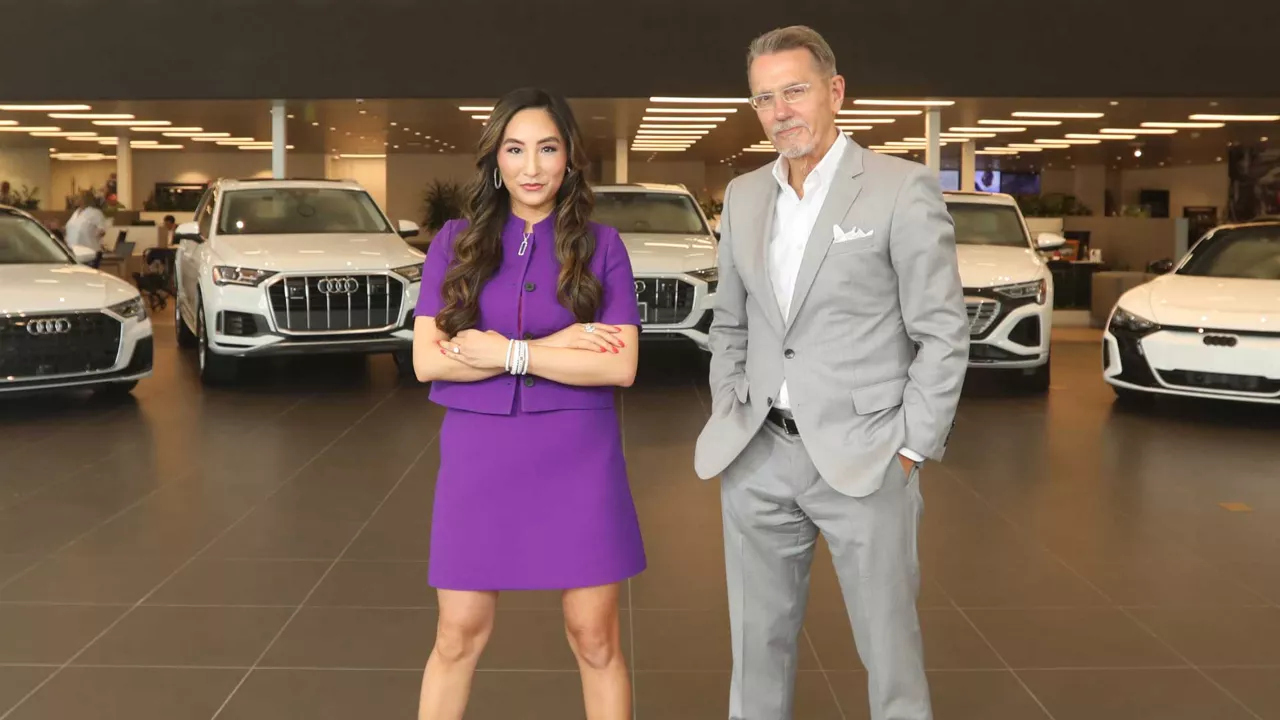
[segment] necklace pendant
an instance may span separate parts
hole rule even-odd
[[[524,256],[526,252],[529,242],[531,235],[527,233],[523,237],[521,245],[519,246],[518,255],[520,256]]]

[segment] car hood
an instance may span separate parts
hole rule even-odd
[[[214,253],[220,263],[258,269],[291,272],[370,270],[387,270],[423,262],[424,254],[406,243],[398,234],[298,234],[294,235],[242,235],[220,236],[214,240]]]
[[[55,312],[98,309],[131,299],[139,294],[137,289],[121,279],[85,266],[65,264],[54,265],[38,264],[0,265],[0,314]]]
[[[623,233],[621,237],[626,245],[634,274],[639,275],[648,274],[681,273],[717,267],[717,242],[713,236],[645,233]]]
[[[1121,298],[1121,306],[1161,325],[1180,327],[1198,327],[1247,331],[1251,330],[1280,332],[1280,281],[1167,275],[1131,290]]]
[[[956,246],[962,285],[966,288],[984,288],[1034,280],[1047,273],[1046,268],[1035,252],[1028,248],[960,244]]]

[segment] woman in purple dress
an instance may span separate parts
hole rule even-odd
[[[631,716],[629,679],[621,649],[618,613],[619,583],[643,571],[646,561],[622,451],[613,389],[631,385],[637,366],[639,319],[630,261],[617,230],[589,222],[594,200],[584,175],[588,160],[575,119],[563,99],[533,88],[510,93],[495,106],[478,147],[478,175],[469,190],[465,221],[449,222],[432,241],[424,267],[415,327],[414,367],[420,380],[432,382],[431,400],[447,408],[440,435],[440,462],[432,517],[429,581],[438,591],[440,612],[436,643],[425,670],[419,720],[462,719],[475,667],[493,627],[498,591],[562,589],[568,639],[580,667],[587,715],[592,720],[622,720]]]

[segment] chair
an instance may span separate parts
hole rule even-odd
[[[167,306],[167,300],[176,297],[176,273],[175,266],[176,248],[148,248],[143,255],[146,270],[142,273],[133,273],[134,281],[139,290],[147,299],[151,310],[162,309]]]

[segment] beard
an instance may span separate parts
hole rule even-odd
[[[800,118],[793,119],[776,124],[770,129],[770,135],[773,143],[781,156],[788,159],[794,159],[806,156],[812,152],[817,144],[813,135],[812,128]],[[780,143],[778,139],[781,132],[801,127],[809,132],[809,142],[803,144],[793,141],[789,143]]]

